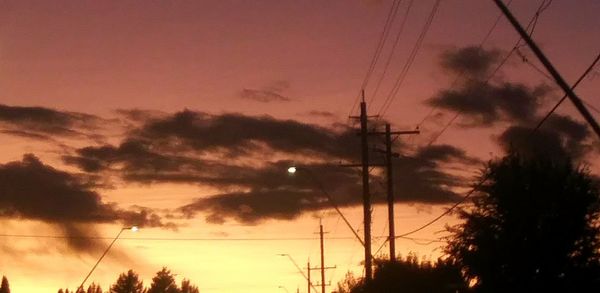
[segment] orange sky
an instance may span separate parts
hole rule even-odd
[[[291,120],[309,124],[312,130],[327,132],[345,123],[372,57],[392,1],[382,0],[322,1],[6,1],[0,2],[0,104],[9,108],[38,106],[66,113],[90,114],[97,118],[93,129],[76,123],[68,125],[81,133],[70,136],[51,131],[52,140],[15,135],[14,131],[49,134],[49,130],[31,120],[11,120],[0,110],[0,165],[22,160],[24,154],[33,153],[43,164],[75,175],[99,175],[92,188],[105,204],[111,202],[124,210],[141,206],[157,212],[163,220],[178,223],[178,229],[145,228],[133,235],[127,230],[90,278],[107,289],[120,273],[130,269],[139,272],[148,286],[154,273],[165,265],[177,274],[178,281],[187,277],[204,292],[284,292],[279,287],[305,292],[305,282],[290,261],[276,254],[289,253],[304,267],[308,257],[315,265],[319,258],[317,233],[320,216],[326,231],[327,265],[338,266],[326,274],[334,285],[350,270],[361,276],[362,248],[333,210],[308,209],[290,221],[276,215],[251,224],[229,216],[222,224],[204,220],[213,210],[201,209],[191,219],[176,216],[176,208],[234,189],[204,181],[145,182],[126,179],[126,160],[117,162],[111,170],[96,174],[64,159],[83,147],[115,146],[144,131],[144,123],[166,119],[187,108],[194,113],[209,113],[208,124],[225,114],[253,117],[268,115],[278,123]],[[384,117],[397,129],[412,129],[432,108],[424,102],[450,86],[455,77],[440,65],[441,54],[464,47],[478,45],[500,13],[491,1],[443,1],[411,69]],[[63,236],[56,223],[22,216],[5,216],[0,207],[0,274],[8,276],[13,293],[55,291],[62,287],[75,288],[102,251],[75,252],[63,238],[26,238],[6,235]],[[597,55],[600,44],[600,22],[597,17],[600,2],[592,0],[571,1],[557,0],[539,18],[534,37],[569,83],[574,81]],[[440,169],[472,179],[483,166],[468,159],[488,160],[503,154],[497,138],[514,121],[503,118],[491,125],[476,127],[454,125],[435,142],[465,150],[460,162],[448,161]],[[224,144],[186,157],[201,160],[220,159],[237,166],[251,167],[288,160],[295,162],[330,162],[324,154],[311,156],[311,152],[336,153],[311,144],[306,153],[292,154],[286,141],[304,142],[281,136],[260,141],[260,134],[239,148],[255,147],[243,155],[227,157],[237,146]],[[435,1],[414,1],[404,31],[379,94],[369,106],[371,114],[377,113],[411,50]],[[414,229],[441,213],[448,202],[397,203],[396,230],[400,233]],[[493,81],[498,84],[517,82],[533,87],[542,83],[553,84],[514,55]],[[417,153],[454,114],[448,109],[436,109],[436,114],[421,125],[421,136],[405,138],[405,150]],[[503,18],[483,48],[506,53],[518,38],[514,31]],[[594,107],[600,107],[600,73],[598,69],[577,88],[577,93]],[[440,243],[399,239],[399,253],[414,251],[431,258],[441,255]],[[112,238],[122,225],[116,220],[82,225],[96,236]],[[539,5],[538,1],[514,1],[510,9],[525,24]],[[427,239],[439,238],[445,225],[457,222],[451,216],[412,236]],[[374,206],[373,235],[387,234],[385,206]],[[341,209],[362,234],[362,209],[351,204]],[[543,113],[562,95],[556,89],[535,105]],[[557,112],[581,123],[582,119],[567,102]],[[126,117],[119,110],[144,110],[149,120]],[[590,150],[583,159],[596,171],[598,150]],[[337,181],[324,181],[324,188],[339,193]],[[410,0],[401,1],[400,15],[404,13]],[[531,61],[538,65],[530,51],[522,49]],[[587,136],[585,143],[592,148],[594,136]],[[367,88],[368,101],[373,90],[373,81]],[[373,74],[378,78],[382,68],[380,63]],[[387,45],[382,54],[386,57],[391,47]],[[373,247],[379,247],[381,239],[376,238]]]

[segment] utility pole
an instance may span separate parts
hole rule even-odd
[[[311,287],[312,285],[310,277],[310,273],[311,269],[310,264],[310,260],[308,260],[307,265],[307,273],[308,277],[307,279],[308,283],[308,287],[307,292],[310,293],[311,291]]]
[[[324,237],[323,226],[324,225],[320,224],[320,241],[321,261],[321,277],[322,293],[325,293],[325,272],[324,253]]]
[[[361,126],[360,136],[361,136],[361,155],[362,160],[361,164],[362,170],[363,198],[364,228],[365,269],[365,281],[369,283],[372,279],[372,262],[373,258],[371,254],[371,202],[369,188],[369,166],[383,166],[378,164],[369,164],[369,158],[368,135],[385,135],[386,139],[386,162],[385,166],[387,171],[387,188],[388,193],[387,197],[388,205],[389,236],[390,246],[390,260],[395,262],[395,237],[393,181],[393,170],[392,157],[399,155],[392,152],[392,135],[420,134],[419,130],[409,131],[398,131],[392,132],[389,124],[386,124],[386,132],[368,132],[368,123],[367,106],[365,102],[364,91],[362,89],[362,100],[360,104],[361,113],[359,117],[350,116],[353,118],[359,118]],[[358,165],[349,164],[345,166],[353,167]]]
[[[399,154],[393,153],[392,146],[392,134],[398,135],[413,134],[418,134],[421,132],[417,130],[411,131],[402,131],[392,132],[391,127],[388,122],[385,127],[385,140],[386,148],[385,152],[386,158],[387,191],[388,213],[389,235],[390,261],[394,262],[396,261],[395,238],[395,223],[394,208],[395,200],[394,196],[393,173],[393,166],[392,161],[393,157],[398,157]],[[374,134],[378,134],[377,132]]]
[[[569,98],[574,105],[597,135],[600,137],[600,126],[582,102],[580,98],[577,96],[548,59],[517,20],[506,6],[501,0],[493,0],[517,31],[547,70]]]
[[[388,214],[389,236],[390,262],[396,262],[395,241],[395,227],[394,204],[393,174],[392,161],[392,149],[391,128],[388,122],[385,129],[386,133],[385,135],[386,149],[387,188]]]
[[[389,234],[388,238],[390,251],[390,261],[396,261],[395,238],[395,223],[394,208],[395,200],[394,195],[393,172],[393,158],[400,155],[396,153],[393,153],[392,146],[393,142],[392,135],[404,135],[419,134],[420,130],[404,131],[391,131],[391,127],[389,123],[386,123],[385,130],[384,132],[377,131],[369,132],[370,135],[385,135],[385,141],[386,149],[384,150],[374,149],[385,154],[385,162],[387,182],[387,192],[388,214]]]
[[[369,188],[369,167],[368,148],[367,109],[363,88],[362,93],[362,100],[360,104],[361,113],[360,114],[361,136],[361,145],[362,173],[363,195],[363,205],[364,227],[364,240],[365,244],[364,246],[365,278],[367,283],[372,282],[372,267],[371,244],[371,202]]]
[[[321,267],[311,268],[308,265],[309,271],[309,277],[310,275],[310,270],[320,270],[321,276],[321,282],[320,284],[322,293],[325,293],[325,287],[329,285],[331,285],[325,282],[325,270],[328,269],[333,269],[337,267],[335,266],[331,267],[327,267],[325,266],[324,255],[324,236],[325,232],[323,230],[323,226],[321,223],[319,232],[320,238],[320,253]]]

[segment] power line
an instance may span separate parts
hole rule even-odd
[[[503,12],[514,28],[525,41],[529,47],[535,54],[536,56],[546,69],[552,76],[558,86],[566,93],[577,110],[591,127],[597,136],[600,137],[600,126],[594,117],[588,110],[577,95],[572,91],[569,85],[542,51],[523,28],[519,22],[501,0],[493,0],[499,9]]]
[[[557,103],[539,122],[533,130],[532,133],[535,133],[542,125],[555,111],[562,103],[568,96],[566,93]],[[579,84],[589,73],[595,66],[596,64],[600,59],[600,51],[599,53],[592,63],[590,65],[573,85],[571,88],[572,90],[576,88]],[[596,110],[598,109],[593,108]]]
[[[399,235],[396,237],[403,237],[411,235],[424,229],[436,222],[445,216],[449,214],[455,209],[466,201],[477,190],[488,180],[492,173],[488,172],[485,175],[461,200],[454,204],[447,210],[435,218],[423,225],[415,229],[405,233]],[[590,65],[580,77],[573,85],[570,89],[575,89],[579,84],[589,73],[595,66],[600,59],[600,52],[598,55]],[[558,107],[566,98],[566,94],[545,117],[543,117],[533,130],[532,133],[538,130],[539,128]],[[377,251],[381,250],[386,243],[385,241]],[[458,116],[456,116],[452,119],[454,119]]]
[[[487,180],[491,176],[491,172],[487,172],[480,180],[467,194],[445,211],[433,219],[421,226],[408,232],[406,232],[395,237],[401,238],[406,237],[422,230],[430,226],[442,218],[449,214],[455,209],[463,203],[474,194],[474,192],[480,188]],[[385,241],[377,251],[381,250],[387,241]]]
[[[412,50],[407,59],[405,64],[397,78],[395,83],[387,97],[378,112],[379,117],[384,116],[398,92],[406,77],[422,45],[422,43],[426,35],[429,30],[432,23],[438,10],[441,0],[436,0],[433,6],[421,32]]]
[[[478,49],[482,49],[484,45],[489,39],[492,34],[498,25],[503,15],[502,13],[499,13],[496,19],[478,46]],[[416,127],[418,128],[434,113],[436,109],[437,111],[438,106],[432,106],[431,109],[417,125]],[[454,80],[451,85],[453,88],[464,74],[465,70],[463,69]],[[507,6],[510,6],[513,0],[511,0],[507,2]]]
[[[382,82],[388,70],[394,55],[396,51],[396,48],[399,43],[400,38],[402,34],[411,9],[414,2],[414,0],[410,0],[407,6],[407,8],[399,28],[394,42],[387,59],[383,70],[381,75],[377,82],[374,90],[369,101],[369,104],[372,104],[375,99],[380,88]]]
[[[519,49],[522,38],[520,36],[512,48],[505,56],[500,62],[499,64],[483,83],[483,85],[488,85],[491,80],[499,71],[506,63],[511,56]],[[546,10],[552,2],[552,0],[542,0],[536,12],[528,24],[526,29],[530,31],[529,34],[532,35],[537,24],[539,18],[542,12]],[[434,135],[432,139],[427,143],[427,146],[430,146],[437,141],[441,135],[445,133],[449,128],[463,112],[463,110],[458,110],[455,114],[444,126],[441,131]]]
[[[391,7],[389,11],[385,22],[384,27],[372,58],[362,83],[359,93],[356,97],[354,101],[350,111],[348,115],[349,116],[353,113],[360,99],[360,91],[364,90],[368,83],[376,65],[386,41],[389,34],[389,30],[396,16],[401,0],[394,0]]]
[[[302,241],[319,240],[319,237],[279,237],[245,238],[223,238],[203,237],[199,238],[161,237],[120,237],[119,240],[159,241]],[[0,234],[0,237],[25,238],[32,238],[39,239],[37,238],[54,239],[71,239],[94,240],[111,240],[115,237],[93,236],[79,236],[57,235],[46,235],[24,234]],[[354,240],[356,237],[344,236],[339,236],[335,237],[328,237],[327,240]],[[440,239],[417,238],[407,237],[402,237],[398,237],[410,240],[423,241],[436,241]],[[384,239],[389,236],[375,236],[372,238]]]

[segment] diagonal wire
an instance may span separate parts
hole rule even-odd
[[[484,45],[489,39],[492,34],[495,30],[503,16],[503,14],[499,13],[496,19],[478,46],[478,49],[482,49]],[[417,128],[421,128],[420,127],[438,108],[438,106],[432,106],[431,109],[417,125]],[[465,70],[462,70],[454,80],[452,83],[451,87],[455,87],[458,82],[463,75],[465,74]],[[506,4],[509,8],[513,0],[509,0]]]
[[[487,172],[481,180],[459,201],[454,204],[447,210],[435,218],[431,220],[425,224],[415,229],[397,236],[395,237],[399,238],[409,236],[426,228],[452,212],[455,209],[466,201],[477,190],[489,179],[492,174],[491,172]],[[600,59],[600,52],[592,63],[584,72],[571,88],[572,90],[576,88],[583,79],[585,78]],[[551,111],[547,115],[543,117],[533,130],[532,134],[539,129],[539,128],[558,107],[566,97],[563,97]],[[375,254],[381,250],[386,243],[384,242]],[[530,139],[532,136],[529,136]]]
[[[396,48],[399,43],[399,41],[404,30],[405,25],[412,7],[414,0],[410,0],[397,33],[395,40],[388,56],[382,73],[376,84],[374,91],[371,96],[370,101],[369,99],[369,104],[372,104],[375,99],[380,88],[382,82],[388,70],[394,55],[396,51]]]
[[[511,56],[518,50],[521,44],[522,39],[523,38],[519,37],[512,49],[508,52],[495,69],[488,77],[484,82],[484,85],[488,85],[491,80],[499,71],[506,63]],[[530,35],[532,35],[533,31],[542,12],[546,10],[552,2],[552,0],[542,0],[535,14],[529,22],[526,29],[530,31]],[[464,111],[462,109],[457,111],[456,111],[455,115],[445,124],[441,131],[434,135],[432,139],[427,143],[427,146],[430,146],[437,141],[441,135],[443,135],[456,120]]]
[[[437,12],[441,2],[441,0],[436,0],[425,23],[417,40],[401,72],[398,76],[395,83],[390,92],[383,103],[378,112],[379,120],[387,111],[398,92],[415,60],[418,53],[421,47],[426,35],[429,30]]]
[[[568,97],[566,93],[557,103],[539,122],[533,130],[532,133],[535,133],[542,125],[555,111],[562,103]],[[591,64],[579,78],[573,85],[570,90],[574,90],[579,84],[591,71],[595,66],[600,59],[600,52]]]
[[[400,5],[401,0],[394,0],[391,6],[386,19],[383,30],[382,32],[369,66],[367,70],[366,74],[361,85],[361,89],[358,94],[354,101],[348,116],[351,116],[354,111],[355,110],[361,95],[360,92],[366,87],[368,83],[372,73],[379,58],[386,41],[389,34],[389,30],[394,20]]]

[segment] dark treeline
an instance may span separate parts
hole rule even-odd
[[[199,293],[198,287],[191,284],[189,280],[184,279],[181,283],[181,286],[178,286],[171,271],[164,267],[153,277],[150,287],[144,287],[143,281],[140,279],[138,274],[131,270],[125,273],[120,274],[116,281],[107,291],[103,291],[100,285],[93,283],[88,286],[87,290],[80,289],[76,290],[63,289],[59,289],[57,293],[102,293],[106,292],[111,293]],[[4,293],[4,291],[0,291],[0,293]]]
[[[355,277],[352,273],[348,273],[345,279],[338,284],[337,293],[392,292],[427,293],[446,293],[466,292],[468,285],[463,277],[459,267],[453,261],[438,259],[435,263],[428,260],[419,259],[416,254],[412,253],[405,258],[399,257],[396,262],[391,262],[383,260],[377,260],[374,276],[374,281],[366,285],[363,279]]]
[[[600,292],[600,202],[599,181],[584,167],[576,167],[568,157],[542,156],[532,153],[526,155],[510,152],[506,157],[490,162],[477,182],[484,182],[472,197],[470,204],[457,211],[462,223],[447,228],[447,243],[444,249],[444,256],[435,263],[420,261],[413,255],[393,263],[382,261],[377,264],[372,282],[365,284],[364,280],[349,274],[338,286],[338,293],[380,293],[405,292],[409,293],[446,292],[498,293],[505,292]]]

